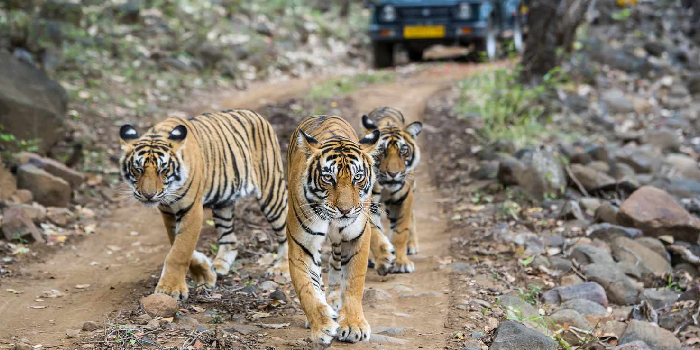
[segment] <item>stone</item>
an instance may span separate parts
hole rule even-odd
[[[641,299],[649,302],[655,309],[659,309],[668,306],[672,305],[680,298],[680,294],[674,291],[665,289],[645,289],[641,295]]]
[[[696,243],[700,234],[700,220],[689,213],[667,193],[657,188],[649,186],[644,186],[636,191],[624,201],[618,214],[618,221],[624,225],[639,228],[647,235],[654,237],[669,235],[676,239]]]
[[[599,161],[594,161],[587,165],[588,166],[600,172],[607,173],[605,174],[610,173],[611,168],[609,164],[610,163]]]
[[[604,202],[595,210],[594,217],[595,221],[617,225],[617,214],[619,209],[608,202]]]
[[[48,78],[45,73],[27,64],[20,62],[9,53],[0,50],[0,75],[0,125],[3,125],[5,133],[14,135],[17,139],[26,140],[38,139],[40,152],[45,153],[64,137],[63,131],[66,127],[64,118],[66,113],[68,97],[66,91],[56,82]]]
[[[584,283],[583,279],[576,274],[570,274],[563,276],[561,279],[560,285],[563,286],[570,286],[579,284]]]
[[[277,289],[278,285],[278,284],[272,281],[264,281],[259,285],[259,289],[263,291],[273,291]]]
[[[71,169],[64,164],[53,159],[45,158],[33,153],[27,152],[22,152],[15,155],[15,159],[19,160],[23,164],[29,163],[35,165],[35,166],[44,170],[53,175],[63,179],[69,183],[73,189],[77,189],[85,180],[85,175],[78,171]]]
[[[516,158],[506,154],[499,154],[499,158],[500,160],[498,168],[496,177],[500,183],[505,186],[518,185],[519,183],[519,175],[525,171],[525,165]]]
[[[269,295],[270,299],[274,300],[283,301],[287,301],[287,297],[284,291],[279,289],[276,290]]]
[[[160,324],[159,320],[153,319],[152,318],[144,327],[145,329],[153,331],[154,330],[156,330],[160,328]]]
[[[42,206],[36,203],[32,205],[26,204],[9,203],[6,208],[16,208],[25,212],[26,216],[33,221],[37,225],[44,221],[46,217],[47,210]]]
[[[584,187],[586,190],[591,191],[599,188],[605,186],[610,185],[616,183],[616,180],[610,176],[604,173],[598,171],[592,168],[579,164],[571,164],[570,166],[572,173]]]
[[[561,304],[561,305],[557,310],[571,309],[576,311],[583,316],[602,317],[608,315],[607,309],[601,305],[595,302],[585,299],[573,299],[565,302]]]
[[[14,195],[17,190],[17,183],[15,178],[13,174],[3,166],[0,163],[0,199],[7,201],[9,199]]]
[[[593,239],[599,239],[605,241],[611,241],[615,238],[619,236],[631,238],[641,237],[643,234],[641,230],[633,228],[626,227],[605,223],[591,225],[586,231],[587,236]]]
[[[519,350],[523,349],[534,350],[553,350],[557,349],[557,343],[547,336],[535,330],[528,328],[521,324],[514,321],[504,321],[497,328],[494,340],[489,349],[492,350]]]
[[[612,257],[609,252],[604,249],[592,245],[584,244],[575,246],[570,255],[570,258],[575,259],[579,264],[586,265],[594,263],[613,263],[614,261]]]
[[[30,191],[37,202],[48,207],[68,207],[72,193],[70,184],[61,178],[54,176],[43,170],[31,164],[24,164],[18,168],[17,176],[19,188],[26,189]]]
[[[602,203],[600,199],[596,198],[581,198],[579,201],[579,205],[584,212],[589,216],[594,216],[596,211],[600,206]]]
[[[82,329],[84,331],[92,331],[103,328],[96,322],[92,321],[87,321],[83,324]]]
[[[680,137],[673,131],[666,129],[661,129],[659,130],[650,130],[646,132],[644,138],[644,142],[650,144],[656,148],[663,152],[677,152],[680,148],[681,144],[680,141]]]
[[[32,202],[33,200],[33,196],[31,192],[31,191],[24,189],[19,189],[15,191],[14,195],[12,195],[10,199],[14,202],[16,203],[27,204]]]
[[[561,325],[567,325],[586,330],[591,330],[592,328],[588,321],[579,313],[577,311],[570,309],[563,309],[553,313],[550,317],[556,324]]]
[[[369,341],[371,343],[379,344],[398,345],[406,345],[406,341],[402,339],[392,337],[384,335],[378,334],[372,334]]]
[[[612,348],[609,350],[653,350],[643,341],[634,341],[629,343]]]
[[[35,349],[30,345],[23,342],[19,342],[21,343],[16,343],[14,347],[15,350],[31,350]]]
[[[134,319],[134,323],[141,325],[145,325],[149,323],[149,322],[153,320],[148,314],[141,314]]]
[[[543,198],[546,196],[558,196],[567,186],[567,181],[565,172],[558,155],[548,148],[543,146],[538,146],[531,152],[527,152],[521,160],[525,165],[525,171],[519,174],[518,181],[519,185],[524,188],[529,195],[535,198]]]
[[[538,310],[521,298],[515,296],[506,295],[499,297],[499,304],[506,313],[509,319],[516,319],[523,320],[526,326],[533,329],[537,329],[541,327],[535,320],[539,315]]]
[[[651,237],[639,237],[635,239],[635,243],[636,242],[643,245],[666,259],[667,261],[671,262],[671,257],[669,253],[666,249],[663,243],[659,239]]]
[[[609,263],[605,264],[591,264],[584,267],[584,271],[586,278],[590,281],[595,282],[604,288],[607,293],[607,297],[614,303],[622,305],[634,304],[637,300],[640,289],[616,264]]]
[[[671,308],[665,312],[661,313],[658,318],[658,323],[660,327],[666,329],[670,331],[674,331],[684,324],[687,320],[692,319],[692,311],[687,308]]]
[[[452,262],[449,266],[450,270],[457,273],[466,274],[470,276],[474,276],[476,273],[476,271],[472,265],[464,262],[458,261],[454,262]]]
[[[632,320],[629,324],[626,331],[620,339],[618,343],[622,345],[638,341],[644,341],[652,350],[680,350],[681,346],[680,342],[672,332],[659,327],[647,322]]]
[[[551,256],[553,257],[550,257],[550,264],[551,268],[557,271],[568,272],[572,270],[572,264],[570,260],[555,256]]]
[[[692,278],[700,277],[700,273],[697,268],[693,265],[688,263],[679,263],[674,266],[674,272],[679,271],[684,271],[688,273]]]
[[[80,330],[68,329],[70,330],[66,330],[66,334],[67,338],[79,338],[80,336]]]
[[[378,289],[365,289],[363,296],[363,303],[366,303],[371,306],[379,302],[388,300],[392,299],[392,295],[384,290]]]
[[[64,227],[75,222],[75,215],[71,211],[66,208],[48,207],[50,208],[46,208],[46,216],[49,221],[54,224],[60,227]]]
[[[604,91],[600,99],[610,108],[610,110],[615,113],[630,113],[635,111],[634,100],[626,95],[621,90],[615,89]]]
[[[634,169],[630,165],[623,163],[619,162],[614,164],[611,171],[616,180],[630,179],[634,179],[636,174]]]
[[[141,307],[150,317],[157,317],[157,316],[165,318],[174,317],[179,309],[177,301],[168,295],[160,293],[156,293],[145,297],[140,300]]]
[[[45,241],[41,233],[32,220],[31,212],[17,206],[12,206],[2,210],[3,215],[1,229],[5,238],[9,242],[20,239],[32,238],[36,242],[44,243]]]
[[[672,272],[672,268],[669,262],[662,256],[650,249],[634,240],[621,236],[614,239],[612,243],[612,251],[615,258],[618,262],[626,261],[642,267],[647,271],[659,276],[664,274]]]
[[[620,148],[615,153],[615,155],[617,162],[627,164],[637,173],[651,173],[660,166],[660,162],[657,158],[641,149],[637,148]]]
[[[379,326],[375,326],[373,327],[372,328],[372,334],[381,334],[391,336],[400,336],[404,334],[408,331],[412,330],[412,328],[402,327],[391,327]]]
[[[543,294],[543,299],[546,304],[557,305],[575,299],[586,299],[597,303],[607,308],[608,304],[608,299],[604,289],[601,285],[595,282],[587,282],[574,285],[557,287],[548,291]]]
[[[687,178],[695,180],[700,180],[700,169],[696,160],[691,157],[684,154],[676,153],[672,153],[665,156],[664,163],[679,172],[681,176]]]

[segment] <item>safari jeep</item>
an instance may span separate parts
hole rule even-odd
[[[372,5],[372,13],[370,19],[369,34],[373,43],[375,67],[379,68],[392,66],[394,62],[394,49],[396,44],[403,43],[408,52],[409,60],[420,61],[425,50],[435,44],[467,46],[473,44],[490,59],[497,57],[498,40],[505,38],[513,38],[516,50],[521,51],[523,47],[523,34],[524,16],[527,9],[520,0],[377,0]]]

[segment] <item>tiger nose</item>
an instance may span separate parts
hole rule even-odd
[[[142,192],[142,194],[145,198],[150,200],[151,199],[155,196],[155,193]]]
[[[387,174],[390,175],[388,176],[393,178],[396,177],[398,174],[398,172],[387,172]]]
[[[342,213],[340,214],[346,215],[350,213],[351,212],[352,208],[346,208],[348,209],[342,208],[339,207],[338,210]]]

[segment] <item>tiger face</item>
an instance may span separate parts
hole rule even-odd
[[[165,136],[154,132],[140,137],[134,127],[130,125],[125,125],[120,128],[120,140],[124,153],[121,159],[121,167],[120,172],[123,180],[131,189],[135,198],[149,207],[154,207],[160,204],[168,205],[174,201],[173,194],[185,184],[187,177],[187,168],[182,160],[182,156],[187,134],[187,128],[182,125],[176,127]]]
[[[414,122],[410,124],[403,129],[394,124],[388,124],[379,128],[368,116],[363,116],[362,121],[364,126],[368,131],[379,130],[381,134],[377,148],[375,159],[378,169],[378,179],[379,184],[385,187],[399,186],[404,183],[413,169],[418,165],[420,158],[420,152],[415,142],[415,138],[422,130],[422,123],[418,122]]]
[[[339,227],[345,227],[351,224],[361,215],[370,196],[375,179],[373,153],[379,137],[378,131],[364,137],[358,144],[348,140],[337,138],[320,143],[315,139],[302,131],[300,131],[300,142],[307,155],[306,172],[303,176],[303,189],[305,198],[316,215],[324,220],[333,222]]]

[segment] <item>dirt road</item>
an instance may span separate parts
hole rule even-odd
[[[71,348],[75,340],[66,338],[66,330],[78,329],[88,320],[103,322],[121,311],[133,306],[148,289],[161,265],[168,248],[165,232],[156,211],[124,204],[113,212],[113,216],[101,223],[97,232],[72,247],[67,247],[47,257],[42,262],[27,265],[22,276],[3,282],[0,298],[0,349],[24,337],[30,344],[40,344],[47,348]],[[431,184],[430,171],[440,171],[431,162],[431,155],[423,152],[422,163],[418,169],[419,187],[415,206],[420,248],[420,254],[411,257],[416,263],[416,273],[381,277],[373,271],[368,272],[366,288],[385,291],[386,300],[365,302],[365,312],[376,336],[370,344],[346,345],[334,343],[334,346],[357,349],[374,348],[379,344],[388,348],[415,348],[440,349],[446,338],[444,324],[449,302],[449,275],[439,268],[439,261],[449,254],[450,233],[444,231],[446,219],[440,211],[438,195]],[[441,127],[421,119],[427,99],[453,82],[488,66],[439,64],[392,83],[368,87],[350,95],[356,110],[367,112],[377,106],[389,105],[401,109],[409,120],[420,120],[434,128]],[[267,103],[303,93],[315,80],[306,80],[254,86],[250,90],[206,98],[184,109],[192,111],[233,107],[258,108]],[[303,327],[303,315],[292,316],[289,329],[266,330],[265,344],[279,348],[290,348],[309,335]],[[42,298],[42,291],[59,290],[65,295],[58,298]],[[4,293],[9,288],[21,294]]]

